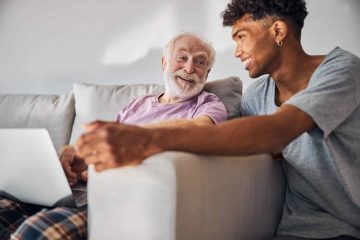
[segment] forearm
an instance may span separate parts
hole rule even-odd
[[[161,151],[170,150],[188,151],[196,153],[222,155],[245,155],[269,152],[267,153],[279,152],[289,143],[301,134],[313,128],[316,125],[310,116],[293,106],[284,106],[273,115],[245,117],[232,120],[217,125],[209,126],[200,126],[177,129],[167,129],[161,128],[150,130],[150,142],[154,149],[160,149]]]
[[[164,121],[147,124],[146,124],[141,127],[148,128],[184,128],[200,126],[210,126],[214,124],[210,117],[206,116],[202,116],[192,119],[177,119]]]
[[[248,118],[235,119],[217,125],[207,126],[194,126],[174,129],[164,128],[156,128],[151,131],[151,142],[158,148],[164,151],[169,150],[187,151],[196,153],[226,155],[244,155],[268,152],[274,152],[280,149],[286,145],[287,140],[281,137],[285,135],[274,129],[279,129],[275,123],[271,123],[271,117],[250,117]]]
[[[101,171],[105,169],[137,164],[142,162],[146,158],[152,155],[160,152],[169,150],[184,151],[203,154],[224,155],[247,155],[261,153],[271,153],[280,151],[290,142],[301,134],[313,128],[315,124],[311,117],[302,111],[292,106],[284,106],[273,115],[248,117],[240,118],[232,120],[216,125],[203,126],[188,124],[181,127],[165,127],[147,128],[129,125],[110,123],[112,122],[96,122],[87,125],[88,132],[80,136],[76,144],[77,156],[84,159],[87,164],[94,164],[97,171]]]

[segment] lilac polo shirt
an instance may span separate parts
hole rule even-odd
[[[224,105],[216,95],[203,91],[198,96],[184,102],[172,104],[161,104],[158,99],[161,95],[149,95],[135,98],[116,115],[116,122],[121,123],[137,125],[145,124],[173,119],[192,119],[201,116],[207,116],[211,118],[215,124],[227,120],[227,112]]]

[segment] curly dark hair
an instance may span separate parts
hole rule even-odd
[[[300,38],[302,28],[304,24],[304,20],[308,13],[306,7],[305,0],[232,0],[227,6],[227,8],[223,11],[221,15],[223,19],[223,26],[232,26],[239,19],[246,14],[250,14],[253,20],[261,20],[267,17],[276,17],[283,20],[287,21],[293,25],[296,37]]]

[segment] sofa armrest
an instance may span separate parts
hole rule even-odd
[[[248,239],[263,239],[274,234],[281,211],[284,184],[283,175],[280,164],[272,160],[271,156],[266,154],[243,157],[206,156],[181,152],[165,152],[151,157],[138,166],[113,169],[96,174],[91,167],[89,171],[89,229],[90,239],[175,239],[179,240],[192,239]]]

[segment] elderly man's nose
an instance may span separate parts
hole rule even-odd
[[[188,73],[193,73],[194,71],[194,63],[191,61],[187,61],[185,64],[185,71]]]

